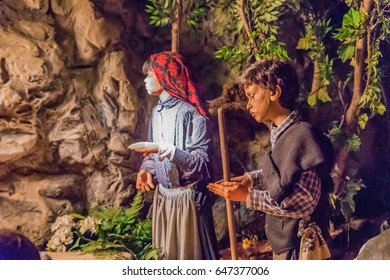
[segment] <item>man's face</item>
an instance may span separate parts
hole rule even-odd
[[[145,79],[144,78],[145,86],[145,87],[149,95],[158,96],[162,93],[163,89],[159,83],[155,74],[153,71],[154,70],[149,70],[147,75]]]
[[[255,84],[250,84],[244,87],[245,94],[248,99],[247,108],[253,118],[255,118],[257,122],[264,122],[270,120],[271,106],[271,101],[270,96],[271,98],[272,93],[271,91]]]

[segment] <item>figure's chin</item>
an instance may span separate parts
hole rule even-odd
[[[158,93],[154,92],[147,91],[148,95],[153,96],[158,96]]]
[[[253,116],[255,120],[259,123],[265,122],[264,121],[261,117],[257,116]]]
[[[147,90],[148,95],[152,96],[156,96],[159,97],[162,92],[162,90],[154,91]]]
[[[254,118],[258,123],[259,121],[259,117],[254,114],[251,114],[252,118]]]

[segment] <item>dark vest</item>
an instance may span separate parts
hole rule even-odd
[[[311,216],[311,220],[316,221],[323,231],[325,237],[327,234],[327,225],[328,217],[327,213],[328,205],[328,201],[327,194],[333,190],[333,182],[330,175],[333,166],[334,158],[332,146],[328,138],[321,132],[312,127],[309,123],[302,121],[298,121],[287,128],[278,139],[273,149],[265,154],[260,165],[263,171],[263,188],[269,191],[271,198],[280,203],[285,198],[292,193],[294,185],[299,181],[301,173],[311,169],[315,169],[321,180],[321,195],[320,200]],[[298,229],[299,219],[283,217],[267,214],[266,217],[265,229],[268,240],[274,252],[278,254],[293,248],[298,248],[300,240],[297,235]]]

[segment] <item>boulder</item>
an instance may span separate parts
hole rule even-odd
[[[389,260],[390,258],[390,230],[386,230],[384,231],[378,235],[370,239],[364,244],[360,250],[358,256],[355,258],[358,260]]]

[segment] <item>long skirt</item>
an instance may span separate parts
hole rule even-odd
[[[152,222],[152,238],[154,246],[161,249],[163,259],[172,260],[195,260],[202,259],[201,245],[198,227],[198,221],[195,200],[195,192],[193,188],[185,187],[170,189],[165,188],[159,184],[155,191],[153,203]]]

